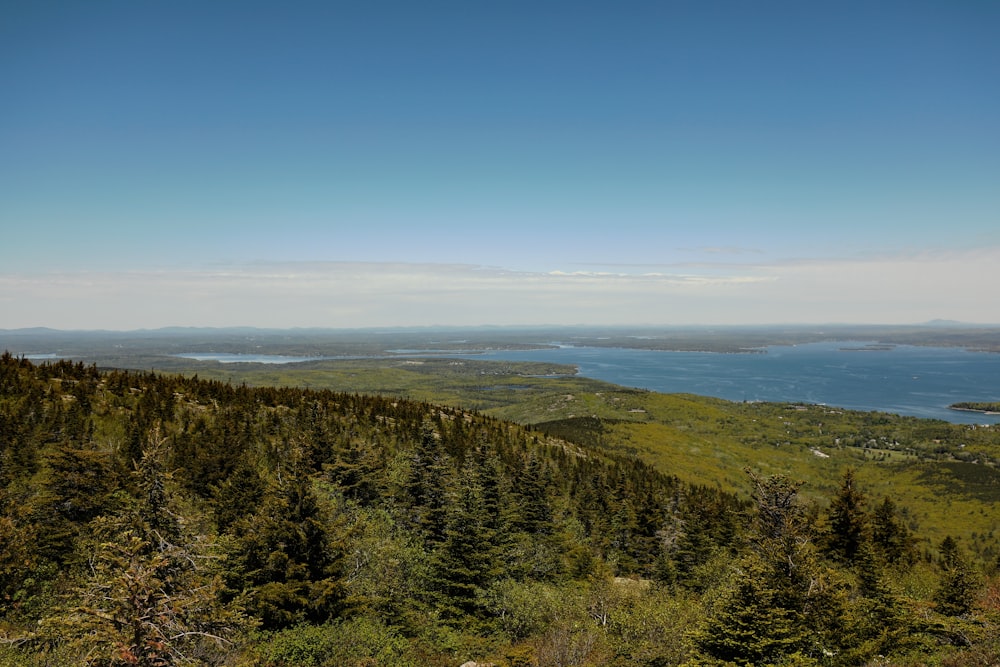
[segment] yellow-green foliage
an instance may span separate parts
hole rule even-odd
[[[368,377],[358,365],[335,370],[402,391],[493,401],[488,414],[392,397],[265,387],[142,373],[106,372],[64,362],[38,367],[4,354],[0,360],[0,538],[0,616],[0,665],[84,664],[421,665],[449,667],[470,660],[507,666],[712,664],[724,659],[833,667],[861,664],[994,664],[997,660],[997,586],[989,571],[995,519],[997,431],[815,406],[751,404],[622,389],[579,379],[526,377],[538,367],[421,365],[381,368]],[[848,478],[867,499],[849,506],[867,546],[849,552],[830,536],[854,535],[826,507]],[[331,370],[320,366],[295,370],[252,369],[243,377],[297,384]],[[494,418],[515,413],[528,428]],[[923,540],[914,559],[908,534]],[[906,544],[905,556],[894,556],[893,544]]]
[[[490,415],[530,425],[543,425],[561,420],[593,417],[601,420],[600,436],[576,430],[577,438],[592,438],[608,451],[637,456],[661,470],[687,481],[742,494],[745,484],[744,469],[749,467],[763,474],[781,474],[807,482],[802,491],[804,498],[820,500],[831,496],[843,471],[851,466],[872,499],[890,496],[897,500],[928,546],[950,533],[970,542],[977,551],[989,550],[1000,521],[987,508],[1000,500],[1000,431],[997,427],[977,427],[877,413],[852,412],[828,406],[739,403],[686,394],[664,394],[624,388],[571,375],[572,368],[557,365],[439,358],[411,359],[390,358],[315,362],[278,368],[262,364],[201,366],[198,376],[257,385],[299,386],[398,396],[479,410]]]
[[[744,491],[746,467],[766,475],[781,474],[805,482],[802,497],[822,502],[833,494],[845,468],[856,468],[858,480],[874,502],[888,495],[901,505],[912,528],[919,528],[926,547],[949,534],[960,537],[988,557],[994,555],[991,537],[1000,529],[1000,517],[989,508],[1000,499],[1000,431],[995,427],[976,427],[874,413],[851,412],[825,406],[739,403],[688,395],[630,391],[602,391],[548,396],[541,406],[536,402],[528,421],[537,421],[544,430],[547,421],[584,415],[600,416],[587,427],[591,433],[577,433],[578,438],[589,437],[604,450],[635,456],[685,481],[739,493]],[[498,412],[511,414],[513,407]]]

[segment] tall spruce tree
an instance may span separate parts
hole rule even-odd
[[[872,515],[872,544],[876,553],[884,562],[894,565],[908,565],[912,563],[915,557],[913,539],[909,529],[897,510],[896,505],[892,499],[886,496],[883,501],[876,506]]]
[[[939,567],[941,572],[938,587],[934,596],[938,611],[946,616],[960,616],[968,614],[972,609],[979,583],[976,574],[968,563],[957,542],[953,537],[946,536],[939,547],[940,554]]]
[[[470,459],[461,471],[456,484],[450,490],[444,539],[432,556],[432,586],[438,609],[451,619],[459,619],[477,612],[477,597],[500,572],[500,556],[497,546],[498,533],[491,528],[484,498],[480,472]]]
[[[446,521],[447,497],[447,489],[451,481],[452,469],[449,457],[443,450],[438,432],[432,421],[426,419],[421,425],[418,439],[410,458],[410,466],[404,489],[408,514],[408,523],[420,533],[429,548],[434,548],[443,541]]]
[[[869,519],[865,509],[866,499],[858,487],[853,469],[848,469],[844,474],[838,492],[832,500],[827,513],[828,519],[828,526],[823,542],[825,552],[835,560],[846,563],[853,563],[868,538],[868,529]]]
[[[305,621],[319,623],[332,619],[343,609],[345,598],[341,569],[344,553],[345,530],[342,519],[322,504],[312,489],[311,480],[290,472],[264,497],[258,511],[235,522],[230,529],[235,539],[230,556],[227,576],[229,588],[261,622],[263,627],[271,629],[286,627]]]
[[[816,655],[833,652],[841,630],[839,625],[844,615],[843,587],[832,572],[820,564],[803,508],[797,501],[799,483],[793,483],[782,476],[759,477],[750,472],[755,509],[752,520],[748,549],[733,566],[728,580],[694,638],[699,649],[713,658],[742,665],[778,663],[785,657],[798,653]]]

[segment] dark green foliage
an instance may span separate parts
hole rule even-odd
[[[224,604],[218,594],[220,589],[218,579],[205,570],[205,560],[212,558],[204,544],[165,541],[155,530],[142,535],[142,530],[128,527],[112,518],[103,518],[94,521],[86,577],[76,585],[75,606],[42,622],[42,633],[77,648],[83,664],[99,667],[134,665],[150,667],[182,663],[197,655],[222,655],[231,642],[226,639],[248,625],[237,607]]]
[[[702,591],[711,583],[706,580],[701,571],[719,548],[719,544],[711,533],[713,508],[689,504],[679,506],[670,522],[660,531],[659,537],[662,541],[662,552],[657,563],[655,577],[664,583],[675,584],[697,591]]]
[[[972,609],[976,593],[980,584],[977,577],[967,562],[957,542],[949,536],[944,539],[939,547],[940,555],[939,565],[942,573],[939,586],[934,598],[940,613],[949,616],[960,616],[968,614]]]
[[[781,476],[750,475],[750,502],[710,486],[690,486],[634,458],[606,422],[589,418],[561,424],[593,447],[462,410],[385,397],[274,387],[253,388],[190,378],[97,369],[66,362],[38,367],[5,354],[0,368],[0,666],[53,664],[452,665],[471,657],[499,664],[679,664],[688,659],[754,664],[851,665],[959,641],[969,627],[993,628],[974,603],[979,582],[974,565],[952,540],[942,545],[936,593],[914,594],[913,556],[915,540],[906,511],[887,499],[869,511],[850,472],[825,513],[803,501],[799,485]]]
[[[1000,402],[959,402],[948,406],[954,409],[995,413],[1000,412]]]
[[[326,473],[332,481],[338,484],[346,498],[365,504],[374,502],[385,490],[380,482],[380,474],[387,462],[379,456],[379,448],[375,446],[366,446],[354,438],[344,447],[334,452],[332,461],[323,466]]]
[[[234,468],[232,474],[221,482],[215,490],[214,517],[217,528],[220,533],[225,532],[242,517],[257,513],[265,492],[265,483],[257,469],[242,458]]]
[[[974,460],[972,461],[942,461],[937,465],[925,469],[922,479],[938,488],[948,489],[952,492],[968,497],[977,499],[985,503],[995,503],[1000,502],[1000,472],[995,465],[981,465],[982,461]]]
[[[799,486],[778,475],[764,478],[751,474],[755,507],[750,538],[750,551],[741,557],[732,568],[731,577],[698,633],[696,641],[701,650],[714,658],[742,665],[778,663],[796,653],[819,656],[839,650],[839,643],[849,636],[842,624],[845,613],[844,587],[837,574],[822,564],[812,544],[811,527],[797,498]]]
[[[446,517],[447,489],[452,469],[452,462],[441,445],[439,432],[430,421],[424,421],[420,426],[419,436],[410,460],[410,467],[404,490],[409,508],[408,520],[421,535],[429,548],[433,548],[444,540]]]
[[[755,557],[748,557],[733,571],[731,585],[716,602],[706,625],[697,632],[696,643],[701,650],[716,659],[740,665],[761,665],[778,663],[784,657],[806,642],[808,636],[795,610],[786,605],[781,592],[771,587],[768,580],[774,575],[765,564]]]
[[[850,630],[849,641],[844,642],[843,653],[845,657],[861,663],[869,655],[889,655],[906,644],[913,631],[913,624],[908,620],[906,610],[898,595],[889,586],[883,569],[870,544],[865,542],[856,554],[855,565],[858,575],[857,595],[849,612],[847,626]]]
[[[218,558],[210,541],[184,530],[161,464],[163,440],[154,429],[135,469],[134,497],[124,497],[115,506],[114,511],[94,517],[76,539],[77,559],[87,563],[81,574],[72,580],[72,604],[40,622],[40,635],[64,643],[79,654],[81,664],[104,667],[131,665],[154,667],[185,662],[193,656],[222,655],[231,636],[248,625],[239,608],[223,602],[219,577],[214,574],[210,565]]]
[[[868,519],[865,508],[866,499],[858,488],[853,469],[848,469],[843,477],[840,489],[831,502],[828,512],[828,527],[824,541],[824,550],[834,559],[847,563],[853,562],[868,539],[867,531]]]
[[[39,551],[44,557],[63,564],[71,555],[75,541],[90,520],[113,509],[115,502],[113,494],[124,482],[115,471],[109,452],[58,445],[50,449],[40,474],[39,490],[34,502]]]
[[[875,509],[872,516],[872,545],[876,553],[884,562],[895,565],[907,565],[912,563],[916,556],[913,539],[907,526],[897,512],[896,504],[887,496]]]
[[[0,489],[0,608],[18,609],[32,593],[34,571],[38,566],[36,527],[25,510],[12,501],[4,490]]]
[[[514,477],[514,487],[515,503],[519,510],[519,514],[516,520],[518,529],[530,534],[544,534],[552,531],[552,509],[549,502],[550,494],[548,490],[549,474],[544,462],[538,456],[531,456],[523,467]]]
[[[251,613],[261,620],[263,627],[270,629],[286,627],[302,622],[325,622],[335,617],[342,607],[344,595],[343,585],[338,576],[342,554],[341,536],[335,532],[341,525],[327,508],[322,507],[308,480],[298,477],[283,480],[265,496],[257,512],[247,515],[233,523],[230,530],[235,538],[227,574],[228,584]]]
[[[141,523],[144,534],[159,541],[174,542],[180,538],[181,528],[177,515],[170,509],[165,474],[162,463],[164,439],[160,438],[157,430],[150,434],[150,442],[135,465],[134,475],[137,492],[137,518]]]
[[[432,562],[431,590],[438,609],[450,619],[461,619],[477,613],[477,595],[501,574],[498,534],[490,525],[493,521],[487,512],[479,470],[471,463],[463,467],[449,499],[443,540],[434,553]]]

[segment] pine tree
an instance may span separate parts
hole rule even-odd
[[[447,616],[456,619],[477,612],[477,595],[500,573],[499,556],[495,542],[497,535],[489,526],[489,516],[485,510],[482,485],[474,463],[468,462],[460,473],[457,486],[453,487],[450,494],[444,539],[433,555],[432,584],[439,607]]]
[[[854,471],[850,468],[844,474],[839,491],[832,501],[827,514],[829,527],[825,536],[824,545],[826,553],[836,560],[849,564],[854,561],[859,551],[868,538],[867,533],[868,517],[865,511],[865,497],[857,487]]]
[[[965,559],[957,542],[950,536],[946,536],[939,547],[940,555],[939,565],[941,572],[941,576],[934,600],[940,613],[950,616],[960,616],[968,614],[972,609],[979,583],[975,574]]]
[[[820,565],[811,537],[804,511],[797,501],[798,485],[781,476],[761,478],[751,473],[755,506],[748,551],[738,561],[727,586],[695,636],[699,648],[713,658],[745,665],[774,663],[798,651],[815,654],[831,651],[842,630],[839,626],[844,614],[843,587],[832,572]]]
[[[89,521],[102,514],[113,511],[116,501],[114,491],[122,484],[106,452],[58,445],[47,455],[44,473],[44,486],[37,500],[35,521],[39,528],[38,541],[39,552],[47,558],[61,564],[66,562],[73,550],[76,539]]]
[[[895,565],[910,565],[914,559],[914,549],[913,540],[909,530],[897,511],[896,505],[887,495],[882,502],[876,506],[872,516],[872,543],[877,555],[887,563]]]
[[[897,596],[886,582],[882,567],[871,543],[862,543],[854,562],[858,577],[857,594],[853,600],[846,619],[847,624],[842,635],[845,640],[840,655],[847,664],[862,664],[874,655],[889,655],[900,647],[908,638],[911,630],[904,607]]]
[[[531,456],[520,475],[515,478],[515,491],[520,512],[518,527],[523,531],[530,534],[543,534],[550,533],[552,529],[552,509],[549,502],[548,483],[548,474],[544,463],[536,456]]]
[[[143,450],[141,459],[135,463],[135,470],[133,474],[139,493],[137,518],[141,521],[144,534],[154,536],[159,540],[174,541],[179,538],[181,530],[177,517],[168,507],[167,482],[162,463],[166,439],[161,437],[158,425],[150,435],[148,447]]]
[[[345,595],[341,572],[346,534],[342,519],[323,506],[312,489],[310,480],[289,472],[263,500],[257,513],[243,517],[232,525],[231,532],[235,538],[227,574],[229,588],[244,602],[248,611],[260,619],[263,627],[271,629],[286,627],[304,621],[320,623],[334,618],[344,607]]]
[[[482,440],[469,460],[476,474],[476,478],[480,487],[483,507],[484,526],[490,533],[498,551],[509,550],[513,543],[513,527],[516,521],[516,509],[511,499],[510,482],[503,470],[495,450],[487,440]]]
[[[27,511],[16,503],[12,502],[7,492],[0,486],[0,609],[6,608],[12,610],[20,606],[24,598],[28,597],[37,583],[35,569],[38,565],[35,524],[31,522]]]
[[[708,509],[700,505],[685,502],[683,506],[677,509],[676,514],[664,528],[661,534],[665,541],[663,545],[665,560],[659,564],[660,576],[668,579],[667,583],[674,583],[694,591],[702,591],[708,583],[698,573],[698,569],[710,559],[716,548],[710,533],[711,521],[707,515]]]
[[[433,548],[444,540],[447,498],[446,491],[449,485],[452,471],[449,458],[443,451],[440,444],[438,433],[432,422],[425,420],[421,426],[419,439],[410,458],[410,467],[404,490],[410,525],[419,531],[428,547]]]
[[[707,621],[694,635],[695,643],[701,651],[718,660],[748,666],[779,663],[783,657],[793,652],[807,640],[807,630],[801,626],[797,613],[783,604],[781,591],[772,588],[768,583],[772,577],[768,567],[756,556],[749,556],[734,570],[728,587],[710,610]]]
[[[324,472],[340,486],[345,497],[366,504],[378,499],[384,480],[379,479],[385,466],[371,446],[364,446],[356,439],[352,439],[345,447],[336,451],[331,462],[323,466]]]
[[[173,509],[168,482],[161,465],[164,441],[155,430],[135,469],[137,495],[115,514],[96,517],[89,523],[87,536],[81,540],[80,550],[87,555],[86,579],[76,587],[77,604],[64,614],[43,625],[43,631],[79,647],[84,664],[105,667],[131,665],[159,667],[187,662],[207,652],[221,655],[235,633],[248,625],[238,606],[222,604],[218,595],[222,582],[211,566],[219,558],[212,542],[186,534]]]
[[[214,517],[219,533],[225,532],[242,517],[254,514],[258,511],[265,494],[265,484],[255,467],[242,458],[231,474],[215,488],[214,499]]]
[[[638,520],[630,498],[623,485],[619,485],[613,500],[614,509],[611,519],[611,552],[617,564],[619,572],[632,573],[638,569],[638,562],[634,555],[637,540],[635,536],[638,531]]]

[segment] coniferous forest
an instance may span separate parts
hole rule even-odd
[[[254,387],[173,375],[113,370],[64,361],[41,365],[5,353],[0,360],[0,665],[225,665],[288,666],[461,665],[469,661],[498,666],[697,665],[994,665],[1000,663],[1000,583],[995,569],[951,537],[924,551],[899,498],[870,496],[847,468],[834,495],[823,502],[806,501],[797,480],[747,470],[743,494],[683,482],[638,460],[466,410],[389,397],[292,388]]]

